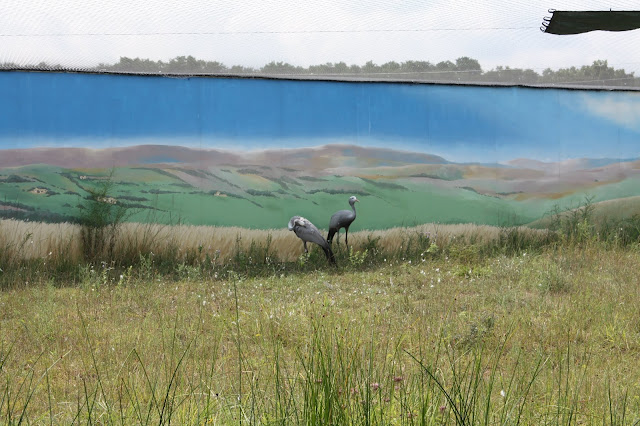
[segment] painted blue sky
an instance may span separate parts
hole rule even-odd
[[[548,161],[585,157],[596,158],[640,158],[640,94],[629,92],[586,91],[551,89],[397,84],[387,83],[349,83],[247,79],[173,78],[71,74],[2,72],[0,76],[0,149],[46,146],[81,146],[98,148],[145,143],[185,145],[205,148],[246,149],[287,148],[339,143],[379,146],[437,154],[456,162],[501,162],[522,157]]]

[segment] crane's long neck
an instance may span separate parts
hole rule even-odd
[[[354,214],[354,218],[356,216],[356,212],[355,203],[350,203],[352,210]]]

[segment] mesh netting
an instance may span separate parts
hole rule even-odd
[[[553,3],[525,0],[498,1],[462,0],[443,2],[420,0],[401,2],[390,0],[328,0],[303,2],[275,0],[225,1],[184,0],[180,2],[161,0],[133,0],[126,3],[100,0],[44,2],[37,0],[0,3],[0,66],[4,69],[26,69],[155,74],[199,74],[301,78],[434,81],[465,83],[518,84],[551,86],[568,85],[635,88],[640,86],[640,31],[611,32],[597,31],[579,35],[561,36],[543,33],[539,28],[550,7],[559,10],[631,10],[638,5],[632,1],[558,1]]]

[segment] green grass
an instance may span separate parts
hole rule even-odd
[[[144,263],[112,276],[109,264],[89,266],[75,286],[18,283],[0,293],[0,423],[7,424],[160,424],[392,424],[632,424],[640,419],[640,318],[638,314],[640,251],[633,245],[622,249],[589,242],[482,256],[471,243],[421,258],[379,258],[374,264],[359,263],[357,254],[337,253],[344,267],[334,270],[319,262],[310,268],[287,268],[253,276],[237,270],[215,276],[202,269],[182,267],[182,276],[164,275]]]

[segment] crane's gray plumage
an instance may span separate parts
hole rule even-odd
[[[303,241],[305,253],[308,253],[307,242],[318,244],[323,250],[328,260],[334,264],[336,263],[334,255],[328,243],[317,228],[317,227],[308,220],[300,216],[293,216],[288,223],[288,229],[293,232]]]
[[[348,245],[348,230],[350,225],[356,218],[355,202],[359,202],[355,195],[349,198],[349,203],[351,207],[351,210],[342,210],[338,211],[331,216],[329,227],[329,231],[327,239],[328,243],[331,244],[335,234],[338,233],[338,240],[339,238],[339,230],[344,227],[345,231],[345,245]]]

